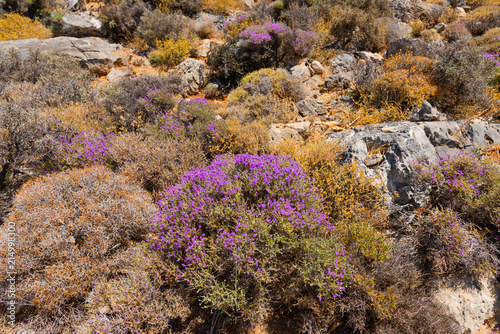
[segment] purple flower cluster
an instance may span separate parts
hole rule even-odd
[[[253,26],[249,27],[241,32],[240,32],[238,36],[241,37],[245,38],[252,42],[254,44],[260,45],[266,41],[271,41],[272,39],[271,35],[266,31],[265,27],[261,25],[256,25],[258,26]]]
[[[60,143],[62,146],[62,158],[66,164],[73,166],[81,166],[86,167],[97,164],[104,165],[110,162],[109,153],[109,145],[115,136],[112,132],[108,134],[99,132],[84,132],[68,140],[64,138],[60,138]]]
[[[420,170],[424,178],[432,182],[437,188],[444,189],[453,195],[474,199],[480,196],[483,189],[487,183],[485,172],[490,167],[484,163],[484,159],[472,153],[462,152],[455,155],[442,157],[436,164],[426,165],[419,162],[411,163]]]
[[[217,156],[208,167],[196,169],[184,175],[181,182],[162,193],[163,199],[159,201],[160,209],[153,221],[154,242],[151,247],[158,250],[176,265],[176,280],[185,282],[196,288],[208,288],[198,279],[213,275],[215,281],[228,279],[251,280],[260,287],[271,281],[276,272],[277,259],[280,253],[295,250],[301,254],[315,251],[305,247],[313,237],[330,235],[334,228],[322,209],[322,201],[299,164],[285,156],[240,154],[235,156]],[[344,282],[345,269],[343,265],[345,256],[343,249],[339,248],[333,257],[328,256],[318,275],[329,281],[329,298],[340,297],[345,289]],[[318,256],[311,255],[312,260]]]
[[[488,53],[483,53],[483,56],[488,59],[495,61],[496,61],[496,66],[500,66],[500,53],[498,52],[486,52]],[[499,39],[500,41],[500,36],[496,36],[498,40]]]
[[[157,114],[164,113],[173,109],[176,104],[176,102],[172,94],[167,91],[158,89],[149,89],[146,96],[137,100],[140,105],[143,105],[146,110],[147,111],[152,114]]]
[[[186,127],[186,134],[191,137],[200,137],[210,138],[218,135],[219,129],[215,121],[214,115],[214,111],[216,108],[216,104],[201,97],[193,98],[180,102],[178,106],[179,117],[189,121]]]
[[[290,32],[290,28],[285,24],[280,22],[274,22],[268,21],[264,23],[264,26],[269,33],[281,37]]]
[[[306,55],[312,48],[316,42],[319,36],[315,33],[310,31],[306,31],[298,29],[296,32],[296,37],[292,44],[294,49],[296,53],[302,56]]]
[[[263,25],[259,25],[251,26],[246,29],[239,34],[239,37],[246,38],[254,44],[260,45],[266,41],[278,40],[284,38],[286,35],[291,33],[291,29],[285,24],[280,22],[274,22],[267,21]]]
[[[168,137],[173,137],[173,138],[181,136],[184,134],[184,127],[183,123],[178,120],[175,116],[171,114],[166,113],[158,116],[157,120],[158,128],[159,133]]]

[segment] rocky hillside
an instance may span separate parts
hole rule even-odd
[[[78,0],[0,0],[0,244],[2,332],[19,334],[174,333],[450,333],[491,334],[500,332],[499,240],[500,226],[500,4],[495,0],[455,1],[361,0],[287,0],[254,2],[237,0],[128,0],[101,2]]]

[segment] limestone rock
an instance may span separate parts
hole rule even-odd
[[[423,50],[428,51],[432,54],[434,49],[439,49],[444,47],[442,40],[438,40],[429,42],[421,39],[415,38],[402,38],[400,39],[392,40],[389,42],[386,54],[386,58],[388,58],[399,53],[411,52],[414,53],[417,51]]]
[[[500,124],[488,124],[487,122],[479,120],[474,120],[469,123],[465,129],[465,136],[472,142],[477,146],[481,147],[490,144],[500,144]]]
[[[42,40],[36,39],[30,39],[7,41],[0,42],[0,50],[8,50],[12,48],[20,52],[23,56],[28,57],[30,54],[30,50],[49,51],[65,54],[78,61],[98,75],[107,75],[112,66],[122,66],[127,64],[124,54],[120,52],[124,49],[118,44],[113,44],[108,42],[103,39],[96,37],[77,38],[73,37],[57,37]]]
[[[306,116],[315,115],[319,114],[324,113],[324,108],[322,104],[318,100],[309,98],[305,98],[307,99],[300,101],[295,104],[297,108],[300,115],[304,117]]]
[[[272,124],[269,131],[270,137],[270,142],[273,143],[277,143],[283,140],[288,138],[301,142],[302,138],[297,130],[292,128],[282,128],[275,124]]]
[[[286,124],[286,127],[296,130],[297,130],[298,133],[303,133],[310,129],[311,123],[308,121],[302,121],[304,122],[300,122],[290,123]]]
[[[335,57],[333,60],[329,61],[330,65],[331,65],[330,70],[333,73],[338,73],[345,72],[353,70],[356,63],[356,61],[355,57],[351,54],[347,53],[343,53]]]
[[[184,77],[187,83],[188,94],[194,94],[198,93],[200,89],[204,86],[207,80],[208,71],[207,67],[203,62],[190,58],[188,58],[176,67],[177,72]]]
[[[304,64],[300,64],[291,68],[290,71],[291,75],[295,78],[302,82],[306,81],[311,77],[311,73],[308,67]]]
[[[197,25],[199,25],[204,24],[208,22],[212,22],[219,31],[222,31],[224,28],[224,23],[229,20],[228,19],[228,18],[223,16],[210,14],[208,13],[202,12],[198,12],[194,18],[195,27]]]
[[[134,74],[132,70],[128,69],[118,69],[112,68],[108,75],[107,76],[107,80],[111,83],[116,83],[127,77],[131,77]]]
[[[414,123],[405,121],[356,127],[351,130],[333,133],[328,136],[328,141],[339,141],[346,144],[346,150],[343,157],[343,162],[355,162],[368,176],[377,178],[386,186],[389,193],[393,195],[398,194],[394,199],[397,204],[403,205],[410,204],[415,207],[419,207],[425,204],[427,199],[426,189],[420,189],[414,185],[412,181],[415,171],[411,165],[410,161],[423,157],[435,162],[439,157],[434,148],[422,129]]]
[[[64,35],[69,36],[81,37],[86,36],[100,36],[102,32],[102,22],[97,18],[93,17],[86,13],[78,13],[74,14],[65,14],[62,19],[62,31]]]
[[[344,89],[348,88],[351,84],[353,80],[354,73],[351,71],[347,72],[343,72],[337,73],[327,77],[325,80],[324,85],[325,90],[330,90],[338,88],[339,89]]]
[[[76,11],[82,8],[83,6],[83,1],[79,0],[67,0],[67,7],[69,11]]]
[[[441,280],[439,288],[437,292],[434,296],[435,301],[443,305],[458,323],[460,327],[460,333],[476,333],[484,323],[484,321],[492,317],[495,311],[495,305],[498,301],[500,289],[496,279],[489,277],[483,277],[477,282],[467,277],[459,278],[445,278]]]
[[[319,61],[314,60],[314,61],[311,62],[310,67],[313,73],[316,74],[323,74],[325,71],[324,67],[323,67]]]
[[[438,111],[436,107],[429,102],[428,101],[424,101],[420,109],[411,115],[410,120],[415,122],[422,121],[442,121],[446,119],[446,116],[442,113]]]

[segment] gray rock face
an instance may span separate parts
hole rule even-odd
[[[108,75],[107,76],[107,80],[111,83],[116,83],[127,77],[131,77],[133,75],[133,71],[129,69],[118,69],[112,68]]]
[[[386,58],[388,58],[399,53],[411,52],[414,54],[423,51],[433,54],[437,49],[444,47],[442,40],[438,40],[430,42],[425,41],[421,39],[415,38],[402,38],[389,41],[388,48],[386,54]]]
[[[321,114],[325,112],[323,105],[315,99],[307,98],[304,100],[300,101],[296,103],[296,106],[300,115],[304,117],[306,116],[315,115]]]
[[[199,25],[204,24],[208,22],[212,22],[219,31],[222,31],[224,27],[224,23],[229,20],[228,19],[228,18],[223,16],[210,14],[204,12],[200,12],[194,17],[195,25]]]
[[[62,19],[62,31],[64,35],[77,37],[92,36],[100,36],[102,32],[102,22],[97,18],[93,17],[86,13],[77,13],[75,14],[65,14]]]
[[[188,94],[194,94],[198,93],[201,88],[206,84],[208,71],[206,65],[202,62],[194,59],[188,58],[176,67],[177,72],[178,72],[183,76],[187,83]]]
[[[82,1],[80,0],[67,0],[67,6],[69,11],[75,11],[79,10],[82,6]]]
[[[347,72],[343,72],[337,73],[327,77],[324,82],[324,86],[325,90],[341,89],[345,89],[349,87],[353,81],[354,73],[351,71]]]
[[[424,101],[420,109],[413,114],[410,118],[411,121],[416,121],[414,122],[423,121],[442,121],[446,119],[446,116],[442,113],[439,112],[436,107],[429,102],[428,101]]]
[[[80,62],[85,66],[98,75],[106,75],[113,66],[127,65],[126,59],[124,54],[120,52],[124,49],[118,44],[109,43],[103,39],[95,37],[80,38],[70,37],[57,37],[43,40],[35,39],[30,39],[0,42],[0,50],[8,50],[13,48],[21,53],[23,56],[28,57],[30,53],[30,50],[49,51],[66,54]]]
[[[332,60],[330,61],[331,65],[330,69],[332,73],[336,73],[345,72],[353,70],[354,67],[356,63],[356,59],[352,54],[346,53],[344,53],[337,56]]]
[[[408,0],[391,0],[390,5],[393,10],[395,17],[400,20],[408,23],[413,20],[422,19],[420,20],[431,21],[437,19],[442,13],[444,9],[441,5],[430,4]]]
[[[397,19],[386,17],[376,20],[383,24],[386,29],[387,33],[387,37],[389,41],[395,39],[409,37],[412,30],[410,25]]]
[[[299,133],[298,130],[292,128],[288,128],[278,127],[278,125],[273,124],[271,127],[269,131],[270,137],[270,142],[273,143],[277,143],[283,140],[288,138],[301,142],[302,138]]]
[[[469,278],[464,278],[442,279],[438,290],[433,299],[444,306],[457,322],[460,327],[460,333],[476,333],[481,327],[485,321],[493,316],[495,311],[495,304],[499,302],[500,290],[498,284],[494,278],[484,277],[479,282],[475,282]]]
[[[356,65],[357,61],[354,55],[348,53],[344,53],[337,56],[332,60],[329,61],[330,66],[330,70],[333,74],[329,76],[325,79],[324,85],[324,89],[327,91],[335,89],[345,89],[349,87],[352,82],[354,75],[353,71]]]
[[[308,67],[304,64],[300,64],[291,68],[290,71],[291,75],[295,78],[302,82],[306,81],[311,77],[311,73]]]
[[[388,195],[392,195],[395,203],[402,205],[410,204],[416,208],[426,204],[427,198],[426,189],[418,189],[413,183],[412,178],[415,172],[410,162],[420,158],[425,158],[434,163],[442,156],[451,155],[477,147],[500,143],[500,124],[489,124],[484,121],[478,120],[467,124],[451,121],[438,121],[415,123],[406,121],[357,127],[347,131],[329,134],[327,141],[340,141],[346,144],[346,151],[343,158],[343,162],[355,162],[367,176],[377,178],[387,187]],[[399,197],[394,197],[397,193]]]
[[[387,188],[390,194],[399,196],[395,198],[395,202],[401,205],[411,204],[417,208],[425,204],[426,196],[424,190],[416,189],[412,184],[412,178],[415,172],[410,162],[419,158],[426,158],[432,161],[437,161],[439,157],[434,148],[422,129],[414,123],[408,122],[391,122],[393,123],[379,124],[353,128],[352,130],[330,134],[327,140],[334,141],[339,140],[347,145],[343,160],[347,162],[355,162],[367,176],[378,178]]]

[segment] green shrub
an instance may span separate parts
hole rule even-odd
[[[118,41],[131,41],[139,25],[140,25],[142,16],[151,11],[151,7],[147,4],[141,1],[127,0],[122,0],[116,5],[112,0],[108,0],[106,5],[101,7],[100,12],[100,17],[103,22],[104,33],[111,38]]]
[[[101,104],[104,110],[104,115],[120,130],[132,131],[140,129],[148,122],[153,122],[155,115],[155,111],[147,109],[144,103],[139,102],[147,96],[150,91],[157,90],[161,92],[177,95],[185,93],[187,87],[184,79],[178,75],[160,76],[145,75],[135,78],[126,78],[118,83],[107,86],[101,90]],[[169,110],[163,110],[164,113]]]
[[[307,95],[307,90],[303,84],[283,70],[263,69],[251,73],[245,76],[241,81],[241,85],[230,93],[227,99],[227,106],[233,109],[238,117],[245,121],[249,121],[264,117],[268,117],[272,120],[283,122],[290,120],[296,116],[292,102],[296,102],[304,99]]]
[[[205,154],[203,152],[201,143],[194,140],[182,139],[168,139],[151,136],[144,137],[138,134],[128,133],[116,137],[110,144],[109,151],[110,157],[116,165],[119,172],[127,176],[141,184],[145,190],[152,191],[155,196],[162,190],[179,181],[182,175],[193,168],[202,166],[206,164]]]
[[[410,111],[417,107],[420,107],[423,102],[434,97],[438,89],[432,82],[432,78],[431,73],[434,60],[426,57],[414,56],[410,53],[398,54],[386,60],[382,66],[378,69],[379,73],[375,72],[370,78],[369,74],[367,80],[358,81],[358,92],[360,95],[360,106],[358,124],[377,123],[382,123],[390,121],[395,121],[407,119]]]
[[[171,68],[179,64],[183,61],[188,58],[193,47],[192,41],[191,41],[182,37],[177,39],[172,39],[168,38],[162,41],[157,41],[157,50],[153,51],[149,59],[152,65],[161,66],[167,68]]]
[[[466,40],[471,38],[471,34],[464,23],[460,22],[455,22],[448,24],[445,29],[441,34],[447,42],[454,42],[459,41]]]
[[[416,162],[415,166],[421,173],[424,184],[432,187],[431,198],[432,207],[439,205],[452,210],[458,212],[465,221],[473,223],[475,226],[489,228],[495,230],[499,228],[500,211],[498,205],[500,198],[500,178],[499,167],[487,158],[481,158],[475,154],[462,152],[456,155],[444,157],[435,164]]]

